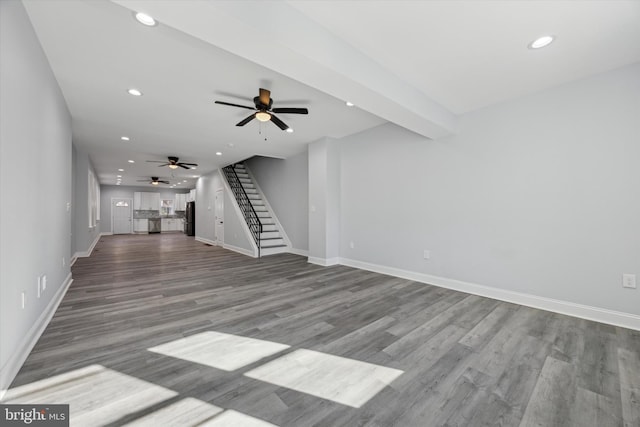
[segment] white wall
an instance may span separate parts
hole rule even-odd
[[[71,185],[72,164],[71,119],[63,97],[21,2],[2,0],[0,4],[0,190],[2,197],[0,213],[0,392],[8,387],[48,320],[47,316],[55,306],[54,295],[61,294],[70,279],[69,260],[71,244],[71,213],[66,206],[72,202]],[[47,290],[37,298],[37,277],[47,274]],[[25,309],[21,308],[21,292],[26,294]]]
[[[87,256],[103,230],[102,226],[105,222],[101,216],[95,227],[89,227],[88,178],[89,169],[97,176],[87,153],[73,145],[73,218],[72,237],[74,241],[73,245],[75,249],[74,256]],[[109,224],[109,220],[105,223]]]
[[[552,89],[519,100],[487,108],[460,117],[458,135],[433,142],[390,124],[341,140],[341,257],[349,259],[602,308],[640,315],[640,291],[621,288],[622,273],[640,274],[640,64],[631,66]],[[431,252],[430,260],[422,259],[425,248]]]
[[[259,156],[254,157],[245,162],[263,192],[290,240],[293,248],[302,251],[308,251],[308,155],[306,151],[300,154],[284,159],[277,159]]]

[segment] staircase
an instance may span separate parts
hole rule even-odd
[[[223,168],[223,172],[232,190],[258,248],[258,257],[263,256],[287,252],[287,246],[284,239],[281,234],[277,224],[257,189],[255,184],[243,164],[240,163]]]

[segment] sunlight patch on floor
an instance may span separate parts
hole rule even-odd
[[[8,404],[29,403],[69,404],[71,417],[73,425],[102,425],[114,422],[127,415],[141,411],[165,400],[178,395],[176,392],[143,380],[138,379],[98,365],[89,366],[8,390],[3,402]]]
[[[265,357],[273,355],[290,347],[287,345],[212,331],[207,331],[154,347],[148,349],[149,351],[197,363],[226,371],[233,371],[255,362]]]
[[[353,407],[359,408],[403,373],[403,371],[373,364],[305,349],[300,349],[250,371],[244,374],[248,377],[281,386]]]

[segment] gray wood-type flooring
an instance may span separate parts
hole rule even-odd
[[[254,259],[220,248],[206,245],[181,234],[102,236],[91,257],[78,259],[72,269],[74,280],[62,303],[5,397],[5,403],[71,403],[71,425],[194,425],[233,426],[455,426],[640,426],[640,332],[430,286],[344,266],[324,267],[309,264],[304,257],[286,254]],[[349,380],[351,372],[380,387],[359,387],[361,380]],[[258,361],[244,360],[253,347],[264,353]],[[250,351],[235,358],[233,351]],[[327,373],[334,366],[343,374]],[[388,379],[378,382],[378,371]],[[221,356],[210,352],[232,352]]]

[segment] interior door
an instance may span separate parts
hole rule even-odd
[[[224,193],[222,189],[216,191],[215,198],[215,229],[216,241],[219,246],[222,246],[224,241]]]
[[[112,230],[113,234],[128,234],[132,233],[132,203],[131,199],[112,199],[112,224],[113,226]]]

